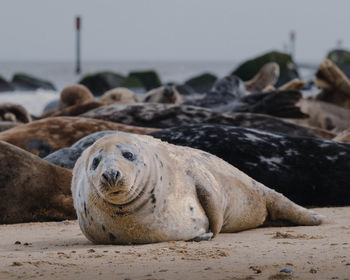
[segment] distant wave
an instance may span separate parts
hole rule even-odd
[[[45,106],[51,101],[59,98],[58,92],[45,90],[40,89],[36,91],[24,91],[2,92],[0,94],[0,103],[10,102],[11,103],[19,104],[23,106],[27,109],[29,113],[37,116],[42,113]]]

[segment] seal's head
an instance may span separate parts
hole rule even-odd
[[[120,87],[119,88],[115,88],[110,90],[106,92],[101,96],[100,101],[107,105],[118,103],[127,104],[138,102],[138,99],[135,93],[129,89]]]
[[[135,135],[124,133],[117,133],[117,134],[105,136],[99,140],[89,149],[85,164],[85,168],[88,180],[90,184],[103,199],[112,204],[119,205],[127,204],[135,199],[143,192],[147,179],[149,161],[145,153],[140,152],[142,149],[142,143]]]

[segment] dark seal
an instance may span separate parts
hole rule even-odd
[[[273,134],[252,129],[213,125],[190,125],[163,130],[149,134],[155,137],[173,144],[197,148],[215,155],[225,160],[258,181],[269,187],[274,189],[299,204],[306,206],[335,206],[350,205],[350,145],[339,143],[333,141]]]
[[[99,119],[126,124],[145,127],[166,128],[190,124],[201,124],[205,123],[226,125],[253,128],[264,130],[276,133],[283,133],[288,135],[314,137],[332,139],[336,135],[321,129],[313,128],[294,124],[275,117],[260,114],[242,113],[226,114],[215,112],[209,109],[192,106],[168,104],[140,103],[132,104],[114,104],[97,108],[81,115],[81,117]]]

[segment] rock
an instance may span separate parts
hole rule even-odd
[[[350,51],[349,51],[342,49],[334,49],[336,50],[332,50],[327,54],[327,58],[331,60],[333,62],[345,73],[347,77],[350,77]]]
[[[6,80],[2,77],[0,75],[0,92],[11,91],[15,90],[14,89],[12,85]]]
[[[142,93],[146,91],[146,90],[142,82],[136,77],[133,77],[127,76],[122,85],[122,87],[127,88],[135,92]]]
[[[144,88],[148,91],[152,89],[157,88],[161,86],[161,82],[159,77],[157,73],[153,70],[150,70],[148,71],[130,72],[129,74],[129,78],[136,78],[143,84]]]
[[[255,58],[247,61],[241,64],[237,69],[232,72],[232,74],[239,76],[242,80],[247,81],[252,79],[265,64],[271,62],[275,62],[279,65],[280,69],[280,75],[276,84],[276,88],[296,78],[299,78],[299,76],[295,62],[294,62],[289,54],[281,53],[276,51],[272,51]]]
[[[112,72],[108,71],[104,71],[106,72],[99,72],[91,74],[85,75],[78,83],[84,85],[89,88],[92,93],[96,96],[100,96],[102,95],[107,91],[113,88],[121,87],[125,81],[125,77],[119,74]]]
[[[50,82],[27,74],[21,73],[17,73],[13,76],[12,81],[12,85],[13,85],[15,89],[24,90],[30,90],[43,89],[56,91],[56,89],[54,85]]]
[[[204,73],[200,75],[199,75],[188,80],[183,84],[189,86],[197,93],[205,93],[209,91],[217,80],[217,78],[215,75],[208,73]]]
[[[289,274],[293,274],[293,271],[291,269],[285,268],[283,269],[281,269],[280,272],[283,273]]]
[[[53,100],[46,104],[43,110],[43,113],[45,113],[51,110],[57,109],[58,108],[59,100],[60,99],[56,99],[54,100]]]

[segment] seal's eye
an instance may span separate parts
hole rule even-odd
[[[97,156],[99,157],[95,157],[92,162],[91,167],[92,170],[95,170],[98,166],[101,160],[101,156]]]
[[[135,155],[133,153],[129,152],[123,152],[122,154],[124,158],[125,158],[130,161],[134,161],[135,159]]]

